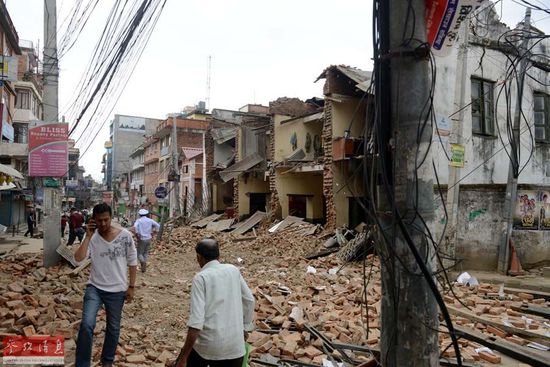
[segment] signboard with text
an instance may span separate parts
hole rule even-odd
[[[28,143],[29,147],[29,176],[34,177],[64,177],[68,170],[68,149],[67,145],[68,133],[68,124],[64,123],[41,123],[29,129]]]
[[[454,43],[458,37],[459,30],[462,24],[468,17],[471,13],[488,1],[486,0],[426,0],[426,23],[428,43],[431,45],[433,53],[438,56],[445,56],[449,54],[452,49]]]

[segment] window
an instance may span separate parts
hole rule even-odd
[[[550,143],[550,96],[544,93],[534,92],[534,114],[535,136],[535,141],[543,143]]]
[[[472,77],[471,82],[471,99],[472,121],[472,133],[482,135],[494,135],[494,101],[493,97],[494,83]]]
[[[28,90],[16,89],[16,106],[14,107],[21,109],[27,109],[27,110],[31,109],[31,98],[30,91]]]

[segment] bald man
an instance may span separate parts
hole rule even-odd
[[[221,264],[218,259],[220,254],[219,245],[215,239],[202,239],[195,247],[198,263],[202,270],[193,277],[191,293],[191,309],[186,340],[176,363],[176,367],[241,367],[245,353],[245,347],[244,332],[252,330],[254,326],[253,319],[255,302],[252,293],[240,273],[238,268],[229,264]]]

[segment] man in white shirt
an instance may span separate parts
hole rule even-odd
[[[148,255],[153,235],[153,233],[159,230],[160,226],[157,222],[153,220],[148,217],[149,213],[150,212],[146,209],[143,208],[138,211],[140,218],[134,223],[133,230],[138,240],[138,244],[137,249],[138,259],[141,264],[141,271],[144,272],[146,271],[146,264],[148,259]]]
[[[79,262],[87,258],[91,258],[91,268],[90,277],[85,291],[82,315],[76,346],[76,367],[89,367],[92,355],[93,335],[98,311],[102,304],[105,306],[107,320],[105,336],[101,358],[102,366],[112,366],[114,360],[120,332],[120,325],[123,305],[125,300],[130,303],[133,299],[137,265],[137,254],[132,236],[127,230],[111,226],[112,211],[109,205],[103,203],[95,206],[93,210],[93,217],[86,227],[86,236],[73,257]],[[128,266],[130,275],[128,286]]]
[[[203,239],[196,246],[197,260],[202,270],[193,277],[191,293],[191,309],[186,340],[176,363],[176,367],[241,367],[245,353],[245,347],[244,332],[253,330],[254,306],[255,302],[252,293],[243,278],[238,268],[229,264],[222,264],[218,261],[219,257],[219,245],[215,239]]]

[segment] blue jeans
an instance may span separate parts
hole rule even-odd
[[[107,319],[105,336],[101,358],[101,363],[113,363],[120,334],[120,326],[122,310],[124,303],[126,292],[107,292],[99,289],[91,285],[87,285],[84,297],[82,319],[79,330],[76,346],[76,356],[75,367],[89,367],[91,363],[93,340],[93,334],[96,323],[97,314],[101,305],[105,305]]]

